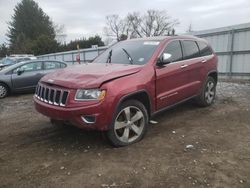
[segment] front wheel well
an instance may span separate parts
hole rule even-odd
[[[218,73],[216,72],[212,72],[208,74],[208,76],[213,78],[214,79],[216,84],[217,84],[218,78]]]
[[[11,93],[11,90],[9,86],[7,86],[9,85],[5,83],[1,81],[0,80],[0,84],[4,85],[4,87],[5,85],[9,93],[10,91]]]
[[[151,104],[150,99],[146,91],[140,91],[142,92],[138,92],[124,97],[120,102],[120,104],[128,100],[136,100],[140,102],[144,105],[147,110],[147,111],[150,118],[151,112]]]

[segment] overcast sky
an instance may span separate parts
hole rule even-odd
[[[182,33],[186,31],[191,22],[194,30],[200,30],[209,29],[243,23],[250,22],[250,0],[190,0],[57,0],[36,0],[41,8],[49,15],[56,24],[60,24],[65,26],[65,33],[67,36],[67,41],[79,38],[91,36],[98,34],[104,37],[103,28],[105,24],[105,16],[111,14],[118,14],[122,17],[125,16],[130,12],[138,11],[143,12],[149,9],[167,10],[170,16],[179,20],[180,24],[176,29],[178,33]],[[16,4],[22,0],[0,0],[0,44],[7,41],[6,34],[8,25],[7,22],[11,20],[11,16],[14,12],[13,10]]]

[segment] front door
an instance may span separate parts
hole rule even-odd
[[[171,58],[170,63],[163,66],[156,66],[156,90],[157,110],[159,110],[163,108],[171,105],[186,98],[186,94],[185,89],[186,89],[186,85],[188,85],[187,74],[187,70],[185,64],[183,64],[183,55],[180,42],[178,39],[167,44],[166,48],[164,49],[163,53],[166,53],[171,54]]]
[[[36,86],[38,82],[44,74],[42,66],[42,62],[31,62],[33,63],[28,63],[19,67],[13,71],[12,76],[12,80],[13,88],[18,91],[19,90],[27,90],[34,89]],[[21,74],[18,75],[17,70],[21,70]]]

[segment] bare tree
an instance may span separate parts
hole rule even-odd
[[[179,24],[178,20],[174,20],[169,16],[168,15],[166,11],[153,10],[149,10],[143,15],[138,14],[140,13],[133,13],[128,15],[127,17],[129,21],[133,31],[139,36],[137,37],[145,37],[156,36],[165,35],[170,31],[178,24]]]
[[[106,27],[104,27],[104,31],[107,36],[115,36],[118,41],[120,40],[120,36],[125,34],[126,29],[127,27],[125,21],[125,20],[120,18],[119,15],[117,15],[113,14],[115,15],[110,15],[106,16]]]
[[[128,38],[147,37],[154,36],[167,35],[167,33],[171,32],[177,24],[179,24],[178,20],[173,19],[169,16],[168,15],[166,11],[152,10],[148,10],[145,14],[141,14],[138,12],[129,13],[124,19],[122,19],[117,15],[110,15],[106,17],[106,24],[105,31],[106,35],[111,36],[115,36],[119,42],[119,39],[120,41],[122,35],[124,39],[125,34]]]
[[[137,12],[133,12],[135,13],[129,13],[127,16],[126,21],[127,19],[127,24],[129,27],[130,34],[134,37],[131,38],[142,37],[144,36],[141,33],[141,27],[140,27],[142,20],[139,13]]]

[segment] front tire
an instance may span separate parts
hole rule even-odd
[[[209,106],[214,102],[216,93],[216,84],[217,84],[214,78],[209,76],[206,81],[204,85],[201,93],[198,97],[197,100],[196,100],[199,105],[203,107]]]
[[[9,91],[8,87],[4,84],[0,83],[0,98],[4,98],[8,96],[9,92]]]
[[[146,132],[148,121],[148,114],[146,109],[144,105],[140,102],[136,100],[130,100],[126,101],[120,105],[115,113],[110,129],[106,132],[107,137],[111,144],[117,147],[126,146],[132,144],[141,140],[145,134]]]

